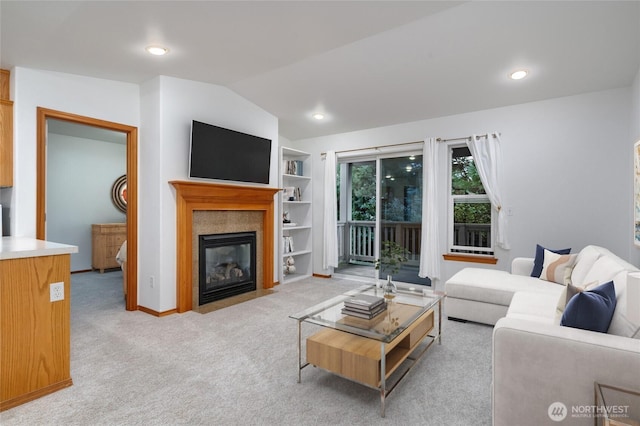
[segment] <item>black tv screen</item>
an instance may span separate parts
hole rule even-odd
[[[191,129],[190,160],[189,177],[194,178],[216,179],[268,184],[269,182],[271,150],[271,140],[193,120]]]

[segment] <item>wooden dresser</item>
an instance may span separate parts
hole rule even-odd
[[[107,269],[120,267],[116,260],[116,256],[122,244],[126,239],[126,232],[127,230],[126,223],[106,223],[102,224],[92,224],[92,269],[98,269],[102,273]]]

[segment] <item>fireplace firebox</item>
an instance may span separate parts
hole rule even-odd
[[[256,290],[256,232],[241,232],[237,233],[199,235],[199,306],[218,300]]]

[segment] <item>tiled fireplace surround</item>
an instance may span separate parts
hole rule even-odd
[[[198,235],[252,231],[256,231],[256,284],[259,289],[271,289],[274,284],[274,196],[278,189],[265,187],[217,184],[187,181],[171,181],[176,190],[177,229],[177,311],[200,310],[198,300]]]

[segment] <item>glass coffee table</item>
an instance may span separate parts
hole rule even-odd
[[[387,309],[370,320],[342,313],[346,301],[357,299],[362,295],[383,297],[383,291],[374,285],[365,285],[290,316],[298,322],[298,383],[300,383],[302,371],[305,367],[312,365],[372,388],[379,390],[381,401],[381,416],[385,417],[385,399],[434,342],[441,344],[442,304],[446,293],[410,286],[398,285],[398,291],[393,299],[387,301]],[[322,326],[320,330],[306,338],[306,361],[303,362],[302,327],[304,323]]]

